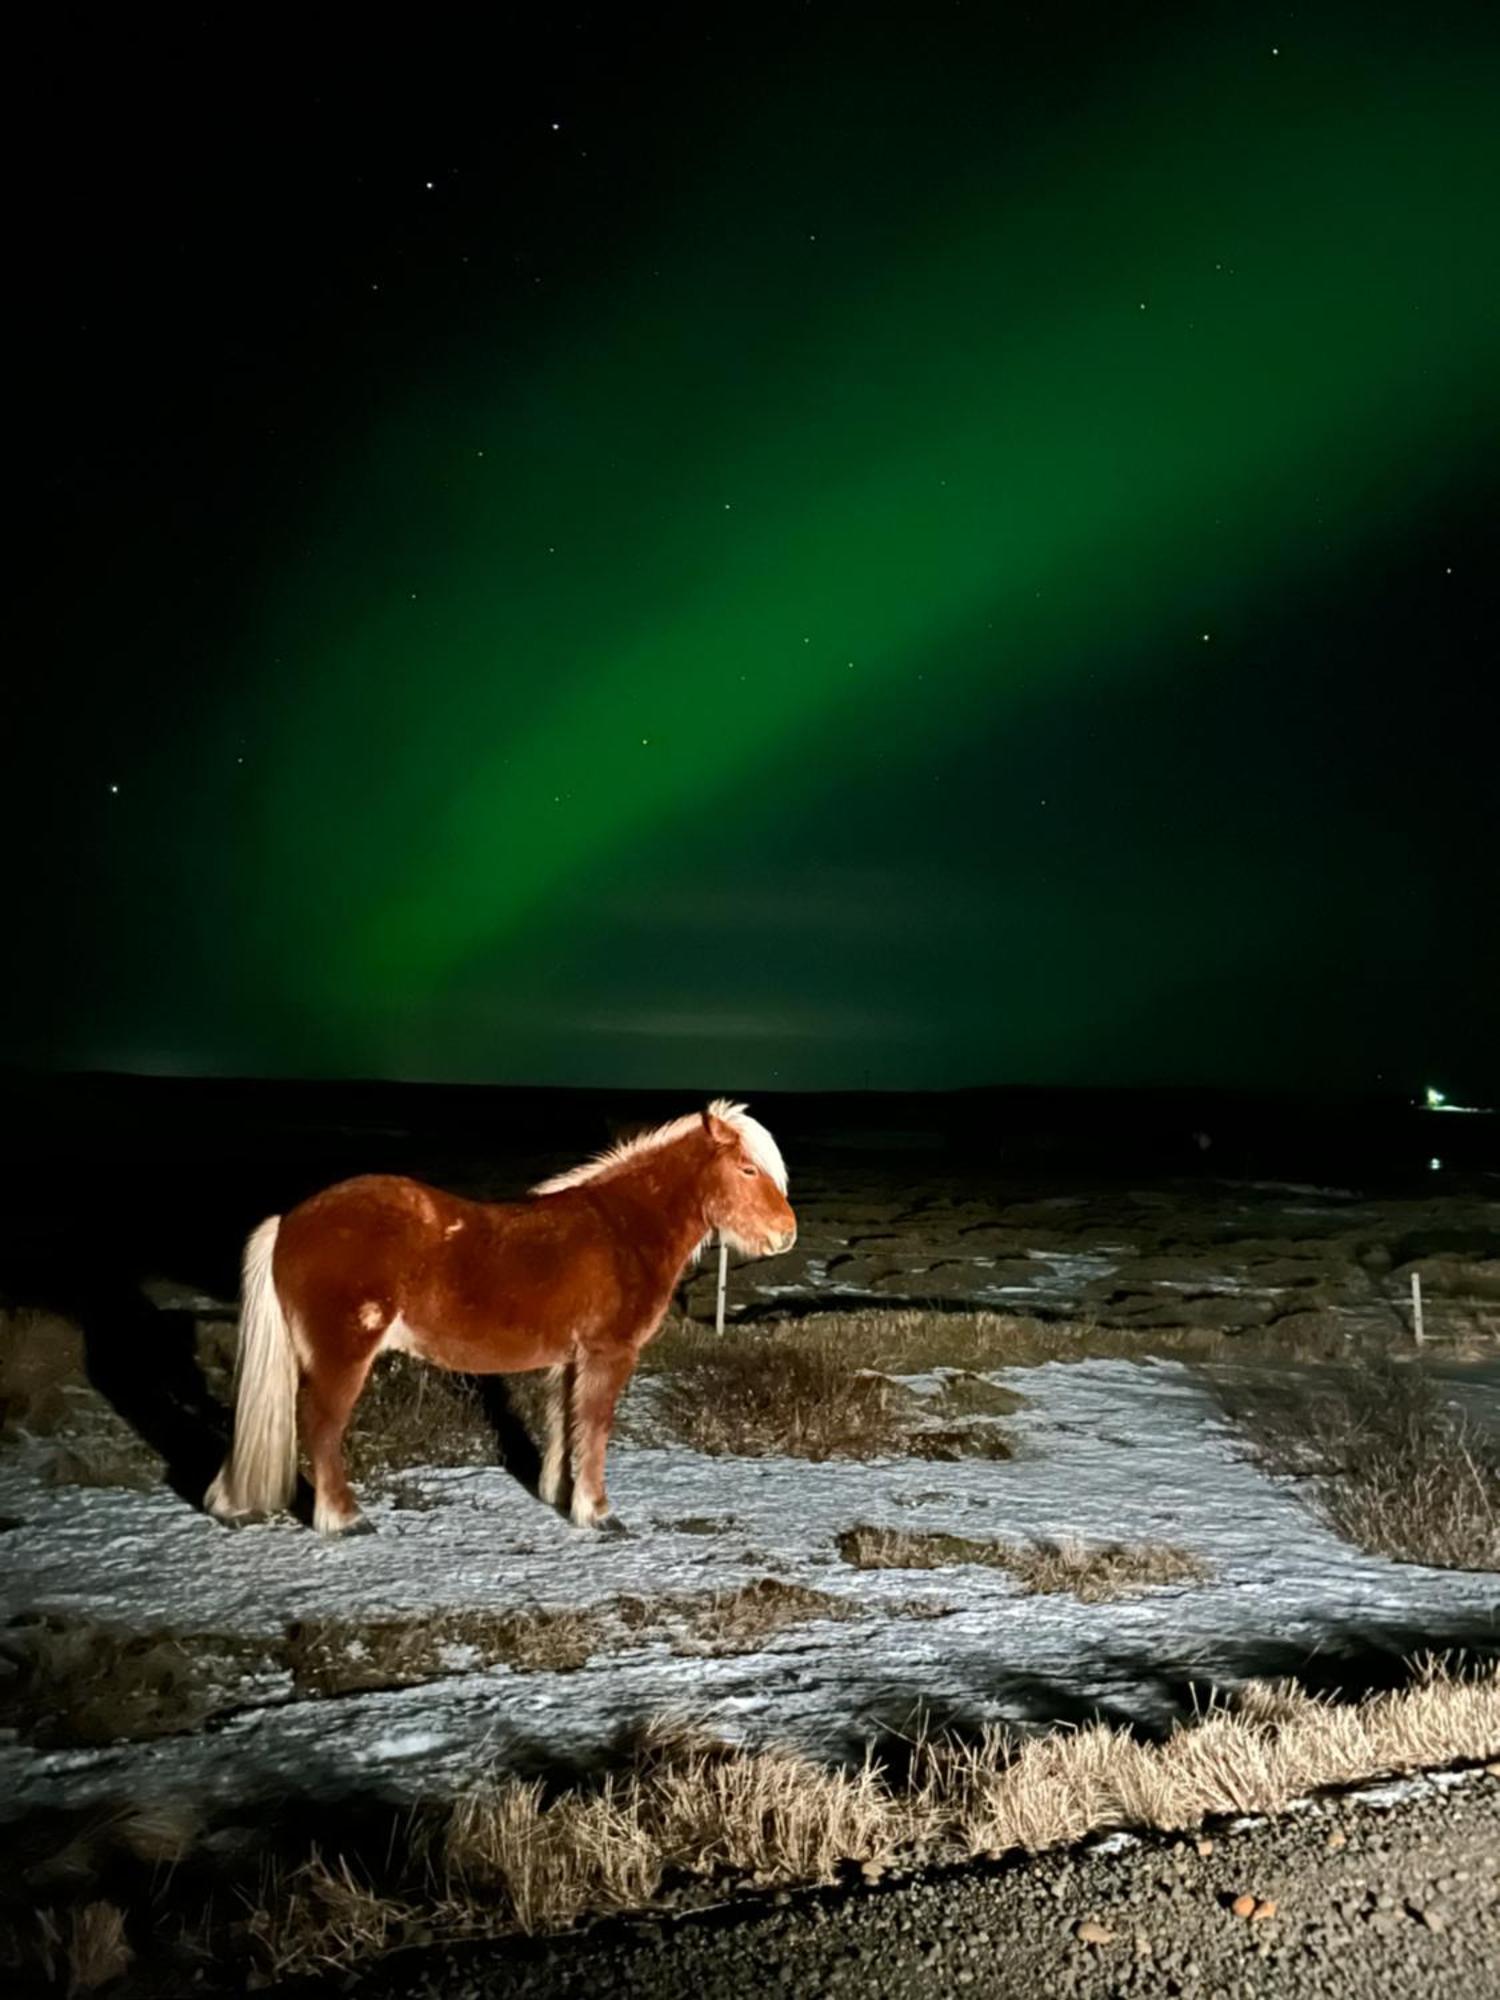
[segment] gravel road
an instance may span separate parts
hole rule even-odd
[[[1384,1807],[1346,1800],[1206,1839],[1155,1839],[1114,1853],[1082,1852],[1018,1865],[778,1901],[756,1915],[728,1912],[621,1925],[567,1940],[433,1953],[394,1962],[357,1989],[372,2000],[549,2000],[553,1995],[648,1996],[650,2000],[711,2000],[742,1993],[818,1996],[899,1995],[908,2000],[1044,1995],[1066,2000],[1122,1995],[1339,2000],[1479,2000],[1500,1995],[1500,1773]],[[1254,1898],[1255,1914],[1235,1914],[1241,1897]]]

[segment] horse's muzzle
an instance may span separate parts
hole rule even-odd
[[[797,1235],[796,1227],[794,1226],[788,1230],[773,1232],[767,1236],[765,1254],[770,1255],[781,1254],[791,1249],[795,1243]]]

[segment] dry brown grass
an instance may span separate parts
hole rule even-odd
[[[120,1976],[128,1969],[134,1954],[126,1938],[126,1913],[113,1903],[97,1899],[72,1911],[67,1946],[70,1992],[90,1992]]]
[[[136,1634],[89,1619],[54,1615],[11,1624],[0,1637],[0,1656],[10,1671],[0,1678],[0,1722],[43,1747],[148,1739],[197,1729],[213,1715],[237,1706],[245,1677],[264,1662],[258,1642],[220,1634]]]
[[[23,1308],[0,1309],[0,1432],[48,1436],[67,1421],[86,1382],[83,1335],[77,1326],[55,1315]]]
[[[1088,1603],[1112,1600],[1156,1586],[1202,1582],[1209,1573],[1206,1566],[1188,1551],[1164,1544],[1122,1544],[1088,1545],[1074,1539],[1024,1545],[995,1540],[974,1540],[950,1534],[859,1526],[840,1535],[838,1546],[844,1561],[863,1569],[926,1569],[973,1565],[1003,1569],[1014,1575],[1027,1594],[1069,1593]]]
[[[619,1599],[614,1608],[628,1632],[642,1637],[665,1632],[677,1653],[716,1656],[757,1651],[782,1631],[818,1620],[843,1620],[861,1615],[858,1605],[812,1588],[766,1575],[731,1590],[686,1595]]]
[[[1069,1593],[1088,1603],[1121,1598],[1150,1588],[1203,1582],[1210,1573],[1207,1566],[1189,1551],[1161,1543],[1088,1545],[1071,1537],[1027,1547],[1014,1571],[1028,1594]]]
[[[670,1875],[747,1878],[758,1886],[831,1880],[841,1865],[887,1861],[898,1853],[945,1860],[1044,1849],[1118,1826],[1185,1829],[1217,1814],[1276,1811],[1309,1792],[1382,1774],[1492,1756],[1500,1742],[1500,1671],[1466,1680],[1434,1671],[1412,1688],[1337,1707],[1288,1688],[1249,1689],[1234,1707],[1217,1710],[1159,1743],[1145,1743],[1102,1724],[1021,1742],[996,1729],[964,1744],[940,1738],[913,1745],[909,1782],[897,1790],[872,1763],[851,1774],[781,1752],[742,1753],[678,1738],[666,1753],[589,1791],[549,1799],[540,1786],[504,1781],[476,1790],[453,1814],[447,1846],[447,1863],[465,1889],[496,1894],[518,1929],[553,1928],[593,1913],[640,1907],[657,1895]]]
[[[759,1334],[718,1335],[681,1323],[650,1348],[653,1396],[648,1419],[694,1449],[715,1455],[873,1458],[900,1449],[914,1398],[886,1376],[864,1370],[836,1340],[806,1334],[793,1339]]]
[[[896,1453],[946,1459],[1011,1456],[1004,1434],[986,1419],[992,1411],[1011,1411],[1020,1399],[971,1375],[928,1401],[884,1371],[853,1332],[850,1315],[717,1335],[690,1322],[678,1322],[646,1351],[651,1401],[630,1411],[627,1429],[650,1439],[663,1432],[696,1450],[716,1455],[867,1459]],[[980,1421],[934,1425],[930,1416],[952,1419],[975,1415]],[[901,1315],[870,1315],[872,1324]]]
[[[901,1841],[903,1827],[873,1766],[851,1773],[827,1769],[783,1752],[739,1753],[676,1731],[646,1747],[635,1769],[609,1776],[595,1789],[548,1798],[542,1786],[505,1780],[474,1792],[455,1809],[446,1845],[446,1864],[468,1897],[497,1897],[519,1930],[558,1928],[584,1915],[642,1907],[658,1895],[669,1873],[689,1877],[748,1876],[760,1884],[827,1881],[848,1857],[887,1857]]]
[[[955,1419],[1010,1416],[1025,1405],[1025,1398],[1017,1392],[971,1371],[956,1371],[946,1376],[939,1397],[939,1408],[945,1417]]]
[[[571,1673],[600,1650],[618,1650],[621,1641],[599,1613],[537,1607],[494,1612],[470,1611],[371,1621],[305,1620],[262,1638],[209,1632],[139,1634],[86,1619],[57,1615],[9,1625],[0,1639],[0,1723],[45,1748],[144,1739],[190,1732],[264,1694],[267,1676],[289,1674],[299,1696],[327,1696],[411,1686],[452,1674],[503,1665],[517,1672]]]
[[[1500,1441],[1461,1419],[1417,1363],[1367,1361],[1360,1369],[1212,1379],[1215,1392],[1262,1462],[1276,1472],[1310,1479],[1317,1507],[1337,1533],[1364,1549],[1402,1561],[1469,1570],[1500,1570]]]
[[[131,1947],[170,1975],[149,1990],[247,1985],[272,1977],[341,1973],[403,1945],[561,1928],[591,1916],[645,1908],[660,1900],[829,1881],[863,1864],[933,1865],[1055,1847],[1115,1827],[1189,1829],[1216,1815],[1277,1811],[1309,1793],[1396,1773],[1500,1757],[1500,1666],[1464,1677],[1432,1666],[1410,1687],[1338,1706],[1286,1685],[1251,1687],[1153,1743],[1102,1724],[1022,1739],[999,1727],[965,1740],[929,1735],[904,1745],[899,1765],[833,1769],[786,1750],[739,1751],[679,1725],[648,1730],[625,1765],[560,1789],[504,1773],[478,1783],[456,1805],[433,1805],[373,1830],[368,1853],[321,1842],[259,1861],[232,1891],[205,1863],[196,1821],[115,1830],[117,1846],[146,1871],[139,1917],[126,1923],[93,1907],[106,1900],[97,1876],[120,1870],[99,1829],[49,1869],[26,1868],[16,1887],[47,1883],[44,1909],[9,1907],[13,1938],[25,1934],[27,1959],[58,1987],[114,1975]]]
[[[515,1671],[567,1673],[580,1669],[607,1642],[600,1617],[574,1609],[523,1608],[510,1611],[459,1611],[377,1621],[303,1620],[291,1627],[275,1655],[290,1668],[299,1694],[330,1695],[413,1686],[448,1674],[504,1665]]]
[[[51,1448],[43,1474],[50,1484],[151,1490],[165,1478],[165,1462],[118,1414],[88,1381],[84,1337],[77,1324],[50,1313],[17,1308],[0,1310],[0,1435],[48,1439]]]
[[[760,1342],[830,1355],[844,1366],[904,1376],[951,1368],[973,1374],[1008,1368],[1101,1358],[1141,1359],[1150,1356],[1211,1360],[1229,1349],[1241,1353],[1239,1338],[1192,1328],[1126,1330],[1102,1326],[1088,1319],[1061,1324],[990,1312],[860,1308],[735,1328],[725,1334],[723,1346],[744,1345],[753,1352]],[[716,1337],[693,1322],[678,1322],[646,1350],[642,1365],[653,1372],[672,1371],[702,1343]]]
[[[420,1893],[407,1897],[386,1886],[375,1887],[347,1856],[326,1857],[315,1845],[307,1859],[286,1873],[271,1872],[245,1928],[259,1964],[277,1978],[290,1973],[313,1976],[347,1973],[352,1967],[374,1961],[392,1949],[412,1942],[422,1907]]]
[[[259,1637],[207,1632],[139,1634],[85,1619],[56,1615],[9,1626],[0,1638],[0,1723],[41,1747],[92,1745],[185,1733],[264,1695],[268,1677],[289,1675],[298,1697],[327,1697],[415,1686],[450,1675],[503,1666],[519,1673],[569,1674],[600,1654],[621,1652],[661,1638],[678,1654],[703,1657],[754,1652],[788,1629],[820,1620],[848,1620],[863,1615],[857,1602],[766,1575],[722,1591],[623,1597],[589,1609],[535,1607],[450,1612],[371,1620],[307,1619]],[[896,1615],[939,1616],[945,1607],[921,1603],[895,1609]]]

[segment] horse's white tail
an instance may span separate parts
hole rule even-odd
[[[287,1507],[295,1489],[298,1466],[296,1408],[299,1370],[290,1329],[274,1284],[271,1266],[281,1218],[272,1216],[249,1237],[244,1254],[242,1298],[236,1373],[237,1390],[233,1442],[228,1458],[205,1496],[205,1508],[223,1520]]]

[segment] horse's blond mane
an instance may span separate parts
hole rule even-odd
[[[654,1152],[690,1135],[701,1123],[702,1114],[694,1112],[622,1141],[578,1166],[547,1179],[530,1190],[534,1196],[556,1193],[604,1178],[645,1153]],[[709,1114],[736,1129],[752,1159],[772,1180],[784,1195],[787,1190],[787,1172],[780,1150],[768,1130],[748,1113],[745,1105],[717,1099],[708,1106]]]

